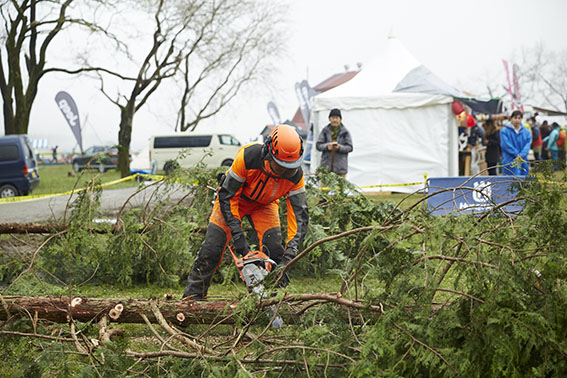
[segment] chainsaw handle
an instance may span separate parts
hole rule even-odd
[[[276,262],[260,251],[251,251],[244,256],[239,258],[236,255],[234,247],[230,245],[229,250],[232,256],[234,262],[242,278],[244,278],[242,275],[242,269],[246,264],[255,263],[261,263],[264,268],[269,272],[271,271],[273,265],[276,265]]]

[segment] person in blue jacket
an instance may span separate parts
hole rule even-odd
[[[546,146],[550,154],[550,159],[554,161],[554,170],[558,170],[557,162],[559,159],[559,149],[557,145],[557,142],[559,138],[560,125],[555,122],[553,122],[552,126],[552,130],[548,136],[543,139],[543,143],[547,145]]]
[[[502,162],[503,166],[502,173],[506,175],[527,175],[529,172],[528,155],[532,140],[531,131],[522,125],[523,112],[516,110],[511,113],[511,122],[505,125],[505,126],[500,132],[500,139],[502,155]],[[512,162],[518,157],[522,158],[525,161],[518,166],[513,165]]]

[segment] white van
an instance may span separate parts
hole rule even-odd
[[[176,163],[183,168],[187,168],[192,167],[202,161],[206,168],[216,168],[222,166],[230,166],[237,152],[242,145],[233,135],[212,133],[204,134],[192,134],[178,134],[154,136],[150,138],[150,163],[155,161],[158,172],[168,172]]]

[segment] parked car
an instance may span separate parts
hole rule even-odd
[[[91,146],[85,150],[82,154],[73,157],[71,163],[74,171],[79,172],[84,169],[97,169],[102,173],[110,169],[114,169],[117,167],[118,157],[118,148],[114,146],[113,147],[107,146]]]
[[[241,144],[236,138],[229,134],[219,134],[215,133],[205,134],[181,134],[154,136],[150,138],[150,162],[155,162],[158,171],[163,171],[167,173],[173,167],[178,166],[185,168],[193,167],[200,162],[204,164],[206,168],[216,168],[222,166],[230,166],[237,152],[240,148]]]
[[[30,142],[26,135],[9,135],[0,137],[0,197],[10,197],[22,195],[28,195],[39,184],[40,180],[37,161],[36,162]]]

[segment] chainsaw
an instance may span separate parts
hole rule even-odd
[[[236,267],[249,292],[254,292],[259,300],[264,299],[264,292],[265,290],[262,282],[272,268],[276,263],[261,251],[252,251],[240,258],[236,256],[233,245],[229,249]],[[272,326],[277,329],[281,328],[283,324],[283,320],[279,315],[274,317],[276,310],[276,306],[272,305],[269,309],[270,320],[273,317]]]

